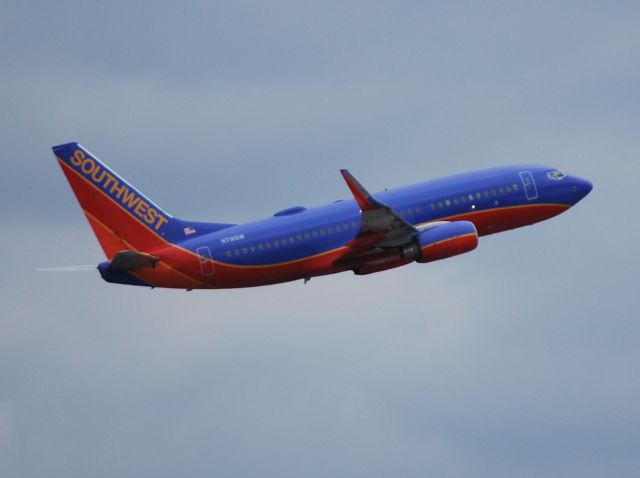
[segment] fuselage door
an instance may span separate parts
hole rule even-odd
[[[519,174],[523,184],[525,191],[526,196],[529,201],[534,200],[538,198],[538,193],[537,189],[532,173],[529,171],[523,171],[519,173]]]
[[[214,264],[211,251],[208,246],[201,246],[196,249],[196,253],[198,254],[199,258],[200,267],[202,276],[209,276],[214,274]]]

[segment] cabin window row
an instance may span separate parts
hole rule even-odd
[[[330,235],[344,231],[356,229],[358,225],[355,220],[350,223],[346,223],[340,224],[330,227],[316,229],[302,233],[298,233],[290,236],[263,242],[258,244],[226,251],[225,254],[228,258],[251,254],[259,251],[270,250],[305,241],[315,238]]]
[[[488,199],[492,197],[496,197],[519,190],[519,186],[514,182],[513,184],[473,193],[457,196],[436,201],[430,203],[430,209],[433,210],[439,209],[453,205],[472,203],[478,200],[484,199]]]

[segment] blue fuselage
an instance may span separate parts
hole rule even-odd
[[[417,226],[436,221],[464,218],[475,223],[481,236],[534,223],[551,217],[574,205],[590,191],[592,186],[588,181],[572,176],[565,176],[550,167],[526,165],[497,168],[457,175],[373,194],[377,199],[394,209],[410,224]],[[238,266],[271,265],[300,260],[342,247],[357,236],[360,226],[360,208],[352,198],[323,206],[310,208],[294,207],[267,219],[226,228],[208,235],[181,242],[182,246],[193,251],[206,245],[216,261]]]
[[[309,278],[349,270],[362,275],[397,267],[413,262],[426,263],[471,251],[478,246],[478,237],[539,222],[566,211],[591,191],[591,182],[545,166],[525,165],[497,168],[454,176],[371,194],[346,170],[340,170],[353,198],[314,208],[290,207],[267,219],[239,225],[188,221],[176,218],[161,208],[76,141],[52,147],[53,151],[108,260],[97,267],[105,281],[126,284],[189,289],[249,287]]]

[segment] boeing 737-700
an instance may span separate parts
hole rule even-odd
[[[479,237],[540,222],[564,212],[586,196],[593,189],[590,182],[552,167],[528,165],[502,167],[462,174],[371,194],[346,170],[340,171],[354,198],[318,207],[291,207],[275,213],[272,217],[244,224],[227,224],[189,221],[176,218],[159,207],[77,142],[53,146],[53,151],[108,259],[96,267],[107,282],[153,287],[204,289],[251,287],[311,278],[350,270],[359,275],[374,273],[416,262],[427,263],[475,250]]]

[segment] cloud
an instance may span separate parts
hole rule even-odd
[[[0,123],[4,171],[0,177],[2,273],[0,286],[0,474],[28,476],[259,476],[423,476],[428,473],[449,476],[637,476],[638,465],[637,325],[635,315],[638,225],[632,220],[638,148],[635,88],[638,80],[636,6],[575,5],[325,3],[316,7],[295,2],[174,5],[139,3],[93,5],[71,2],[60,5],[9,4],[1,18],[3,72]],[[34,274],[33,267],[98,262],[103,256],[48,148],[53,144],[78,139],[171,213],[196,219],[237,222],[253,220],[295,203],[313,205],[348,196],[336,169],[347,166],[373,191],[494,164],[548,163],[594,180],[595,190],[582,204],[557,218],[534,227],[482,239],[476,252],[439,263],[406,267],[367,277],[344,274],[259,289],[193,292],[139,289],[105,284],[96,273]]]

